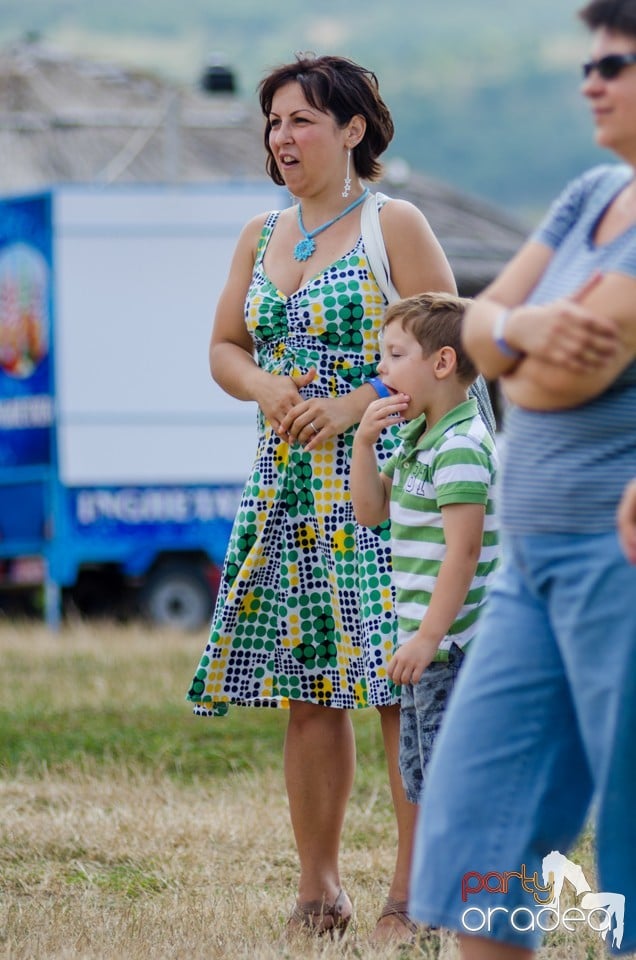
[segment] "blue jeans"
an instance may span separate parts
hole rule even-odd
[[[454,686],[465,655],[459,645],[452,643],[447,661],[432,661],[417,684],[402,684],[400,690],[400,732],[399,765],[401,776],[407,799],[413,803],[418,803],[435,741],[439,731],[449,696]]]
[[[409,911],[416,920],[529,948],[538,947],[543,933],[528,911],[537,911],[537,885],[518,876],[534,877],[542,885],[542,859],[553,850],[565,855],[575,841],[593,804],[598,855],[599,890],[625,895],[624,926],[620,954],[636,949],[636,568],[625,561],[614,533],[595,535],[532,535],[511,537],[504,546],[504,562],[497,575],[469,656],[460,674],[434,750],[422,796],[416,836]],[[515,908],[523,908],[514,924],[511,917]]]

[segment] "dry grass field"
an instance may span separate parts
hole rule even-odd
[[[394,827],[383,769],[380,730],[372,711],[355,716],[360,764],[345,829],[342,866],[346,886],[355,902],[356,920],[341,942],[284,939],[284,923],[293,903],[296,865],[280,768],[285,719],[283,712],[233,710],[227,719],[212,721],[193,718],[183,698],[204,639],[151,631],[139,626],[75,623],[53,636],[42,625],[1,623],[0,635],[0,958],[15,960],[182,960],[272,960],[282,958],[352,958],[427,957],[426,949],[371,948],[368,938],[382,903],[393,861]],[[540,956],[552,960],[592,960],[604,956],[599,937],[555,934]],[[577,849],[577,859],[591,876],[589,838]],[[440,953],[445,960],[457,958],[454,940],[446,936]]]

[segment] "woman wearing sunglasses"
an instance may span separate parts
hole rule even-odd
[[[622,491],[636,471],[636,0],[592,0],[579,13],[593,35],[592,58],[583,68],[582,92],[591,107],[597,143],[613,152],[619,160],[590,170],[567,187],[532,238],[469,310],[465,330],[466,345],[484,375],[499,378],[508,401],[499,509],[504,535],[504,561],[492,589],[475,644],[451,701],[423,791],[412,878],[410,910],[414,918],[459,932],[463,960],[527,960],[547,930],[559,928],[566,939],[586,925],[588,935],[622,954],[636,950],[636,571],[622,552],[616,529],[616,512]],[[559,861],[580,878],[576,852],[569,853],[590,813],[593,817],[598,853],[599,893],[592,893],[586,881],[578,884],[577,912],[564,917],[553,894],[563,880],[545,865]]]

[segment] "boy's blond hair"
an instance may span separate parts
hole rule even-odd
[[[456,366],[457,376],[461,383],[469,385],[478,377],[478,371],[462,345],[461,330],[464,313],[471,300],[443,292],[427,292],[398,300],[388,307],[382,323],[382,331],[392,322],[400,322],[403,329],[410,332],[419,343],[426,357],[445,346],[451,347],[456,355]]]

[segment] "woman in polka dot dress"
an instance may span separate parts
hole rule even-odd
[[[370,382],[379,361],[378,329],[386,303],[369,269],[360,232],[360,206],[368,192],[358,178],[378,179],[378,158],[393,137],[393,124],[373,74],[345,58],[305,57],[274,71],[260,85],[269,176],[298,199],[297,206],[252,219],[242,231],[217,309],[210,347],[211,374],[230,395],[258,403],[258,448],[231,536],[210,637],[188,695],[198,715],[222,716],[230,705],[289,707],[284,763],[292,824],[300,861],[299,896],[288,927],[319,932],[345,928],[353,908],[340,883],[338,857],[341,831],[355,768],[355,747],[349,709],[376,706],[380,713],[398,825],[398,854],[388,902],[404,904],[407,897],[414,809],[405,799],[397,767],[399,706],[385,669],[395,647],[388,528],[366,529],[355,525],[349,496],[349,468],[353,433],[365,407],[378,395]],[[390,200],[380,213],[395,286],[404,297],[426,289],[456,291],[448,262],[421,212],[405,201]],[[373,932],[376,940],[411,935],[398,912],[387,912]],[[388,436],[378,446],[378,458],[389,457],[395,440]]]

